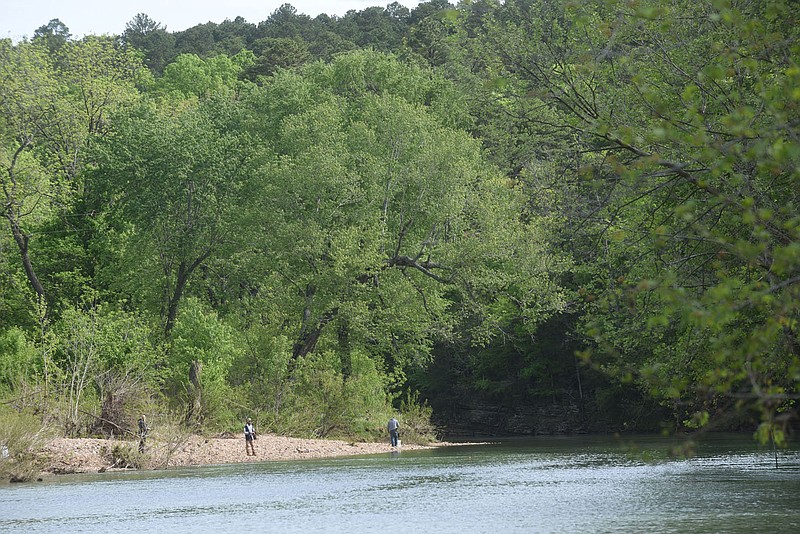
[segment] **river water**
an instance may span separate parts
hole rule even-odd
[[[669,458],[669,444],[664,438],[592,436],[544,437],[362,457],[294,462],[268,462],[149,472],[132,472],[61,476],[34,483],[0,485],[0,532],[314,532],[473,533],[539,532],[546,533],[584,532],[721,533],[800,533],[800,449],[779,450],[775,451],[757,446],[748,435],[713,435],[700,442],[691,458]]]

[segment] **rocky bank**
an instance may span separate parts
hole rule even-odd
[[[244,438],[190,436],[168,443],[148,442],[144,455],[137,455],[137,441],[81,438],[56,438],[45,443],[37,453],[41,461],[43,474],[89,473],[132,468],[128,460],[137,460],[146,468],[152,469],[265,461],[310,459],[359,455],[390,453],[394,450],[389,443],[349,442],[338,440],[295,438],[268,434],[259,436],[255,443],[256,456],[246,456]],[[418,450],[453,445],[444,441],[429,445],[402,444],[401,450]]]

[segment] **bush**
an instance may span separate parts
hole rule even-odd
[[[345,402],[344,411],[348,436],[366,440],[381,440],[385,435],[386,413],[390,407],[389,400],[384,388],[384,379],[377,370],[374,361],[365,354],[359,351],[355,351],[350,355],[351,369],[351,374],[345,382],[343,387]]]
[[[343,378],[339,370],[339,361],[337,356],[331,352],[309,354],[298,360],[286,405],[287,410],[284,417],[285,426],[290,434],[319,438],[328,436],[331,432],[344,426],[342,414],[344,403],[342,387]]]
[[[291,383],[289,379],[292,354],[292,344],[286,337],[260,325],[248,327],[244,334],[244,349],[231,368],[230,379],[235,389],[235,405],[238,409],[235,417],[225,430],[239,433],[244,420],[248,417],[253,417],[261,431],[269,430],[279,433],[287,433],[286,418],[286,402],[290,391]]]
[[[115,443],[110,447],[105,447],[102,453],[112,467],[119,468],[148,469],[161,469],[166,468],[172,456],[188,439],[189,433],[185,426],[181,424],[179,416],[172,414],[164,416],[153,415],[147,419],[150,430],[147,436],[143,452],[140,451],[138,438],[131,441],[120,441]]]
[[[419,403],[419,392],[408,392],[405,399],[401,403],[400,425],[401,440],[407,443],[424,444],[428,444],[436,440],[437,431],[435,427],[431,422],[432,408],[426,403]]]
[[[25,382],[36,374],[37,366],[37,356],[35,347],[27,340],[24,332],[18,328],[12,328],[0,334],[0,393],[15,390],[20,382]]]
[[[171,348],[164,376],[164,384],[167,395],[173,399],[179,399],[183,406],[174,406],[185,411],[185,421],[190,427],[198,429],[223,427],[236,416],[228,401],[232,395],[232,389],[228,382],[228,374],[231,366],[241,352],[236,335],[232,328],[220,320],[214,312],[208,310],[197,300],[187,299],[173,330]]]
[[[138,451],[138,444],[133,444],[129,442],[117,442],[109,448],[104,446],[101,450],[101,453],[114,468],[129,468],[142,469],[146,468],[147,462],[147,455]]]
[[[25,412],[17,412],[8,408],[4,405],[0,405],[0,476],[13,481],[26,481],[35,479],[41,471],[42,467],[33,453],[34,446],[45,437],[45,432],[38,418]]]

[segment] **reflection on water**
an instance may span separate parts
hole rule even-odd
[[[250,531],[271,532],[363,532],[396,531],[448,533],[483,532],[800,532],[800,450],[779,451],[779,470],[774,467],[774,451],[759,448],[748,436],[717,435],[698,444],[693,459],[669,459],[669,444],[660,438],[628,438],[625,442],[609,437],[587,436],[510,440],[494,444],[321,461],[271,462],[153,472],[107,473],[100,475],[62,476],[42,483],[0,486],[0,532],[90,532],[134,529],[151,532]]]

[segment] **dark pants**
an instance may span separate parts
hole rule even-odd
[[[390,431],[391,446],[397,446],[399,435],[398,430],[395,429]]]

